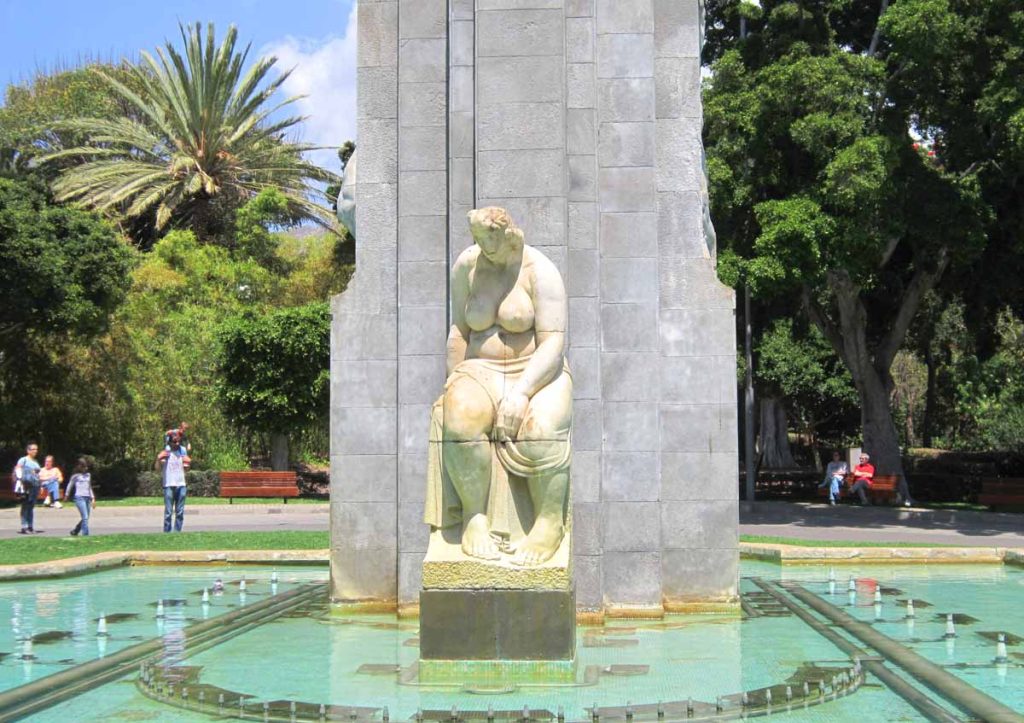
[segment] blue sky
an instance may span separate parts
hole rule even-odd
[[[355,98],[355,46],[353,0],[61,0],[0,0],[0,25],[4,30],[4,42],[0,44],[0,80],[4,85],[33,77],[37,70],[77,64],[82,58],[116,59],[178,39],[178,22],[214,21],[220,35],[232,22],[238,26],[241,43],[251,42],[255,53],[278,55],[281,69],[297,66],[284,91],[290,94],[309,94],[297,110],[311,119],[303,126],[303,141],[334,145],[354,136]],[[326,164],[334,154],[328,152],[320,157]]]

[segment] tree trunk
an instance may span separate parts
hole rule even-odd
[[[787,416],[784,404],[779,400],[769,397],[763,397],[761,403],[761,422],[760,427],[761,439],[762,467],[768,469],[792,469],[796,467],[796,463],[792,455],[788,438],[788,429]]]
[[[274,471],[286,471],[289,466],[289,440],[288,435],[280,433],[271,433],[271,466]]]
[[[875,369],[871,366],[858,372],[860,378],[857,388],[861,404],[861,416],[863,435],[862,451],[869,454],[877,474],[892,475],[902,475],[903,471],[898,434],[893,420],[889,392],[885,383]]]
[[[808,441],[812,455],[812,462],[815,469],[824,472],[825,468],[823,464],[818,446],[818,439],[815,431],[817,426],[814,416],[811,413],[808,418],[808,429],[807,427]]]
[[[861,289],[844,269],[828,271],[829,288],[835,301],[838,315],[835,320],[829,318],[813,297],[810,288],[805,287],[802,294],[803,305],[812,321],[825,336],[850,372],[860,400],[863,441],[861,449],[870,455],[878,474],[903,475],[903,470],[898,437],[892,417],[891,393],[894,386],[890,370],[925,293],[937,283],[949,261],[948,248],[940,248],[935,264],[920,266],[907,286],[899,305],[898,311],[881,341],[872,347],[867,340],[868,313],[860,297]]]

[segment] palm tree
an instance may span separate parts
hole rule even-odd
[[[199,23],[180,27],[185,56],[170,43],[156,51],[158,59],[143,51],[143,61],[130,67],[138,82],[127,84],[100,69],[94,70],[136,111],[130,116],[111,118],[80,118],[61,125],[82,132],[89,139],[87,145],[53,152],[42,159],[79,158],[81,162],[64,170],[53,186],[58,200],[78,202],[95,210],[116,212],[130,220],[154,216],[157,228],[163,228],[173,220],[191,225],[202,239],[219,220],[263,189],[274,185],[286,196],[295,216],[332,226],[333,212],[312,200],[323,195],[321,184],[336,182],[335,175],[303,159],[303,153],[319,147],[290,141],[284,135],[304,118],[292,115],[276,121],[270,117],[303,96],[290,97],[274,105],[268,103],[292,71],[286,72],[264,83],[277,58],[262,57],[242,75],[250,47],[236,54],[237,29],[232,25],[218,48],[212,23],[208,25],[204,39]]]

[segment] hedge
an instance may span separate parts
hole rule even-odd
[[[188,471],[186,475],[186,483],[188,495],[198,497],[219,497],[219,472],[212,470]],[[137,477],[135,490],[132,496],[150,497],[155,496],[163,496],[163,487],[161,473],[156,471],[140,472]]]

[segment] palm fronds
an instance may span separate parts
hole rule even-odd
[[[87,144],[48,154],[42,161],[73,158],[81,161],[65,170],[53,185],[58,200],[74,201],[98,210],[116,210],[130,218],[155,212],[158,228],[173,220],[201,218],[214,199],[234,207],[270,185],[279,188],[298,214],[331,227],[333,212],[313,200],[321,195],[321,184],[337,182],[337,176],[305,160],[302,154],[320,147],[289,141],[285,135],[304,119],[295,115],[271,122],[270,118],[302,97],[294,96],[272,105],[271,101],[291,72],[270,77],[277,58],[261,58],[246,69],[249,46],[236,53],[237,29],[232,25],[218,47],[212,23],[204,34],[199,23],[181,28],[182,53],[169,42],[154,55],[142,52],[142,61],[131,68],[137,90],[100,69],[94,71],[137,112],[137,118],[82,118],[62,124],[88,138]]]

